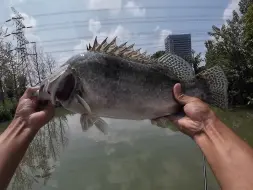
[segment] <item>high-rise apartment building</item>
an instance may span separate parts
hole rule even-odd
[[[192,46],[191,45],[191,34],[177,34],[173,35],[170,35],[166,37],[165,42],[165,52],[169,52],[170,53],[175,54],[183,58],[190,57],[191,55]]]

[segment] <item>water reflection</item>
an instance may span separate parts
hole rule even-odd
[[[66,115],[61,115],[54,118],[40,130],[33,141],[30,145],[22,161],[16,171],[12,179],[9,189],[17,190],[25,190],[32,189],[32,184],[37,183],[43,184],[45,185],[50,178],[57,165],[57,162],[59,158],[61,151],[67,146],[68,142],[67,132],[69,127]]]
[[[79,114],[66,114],[65,110],[57,110],[57,116],[53,120],[40,131],[30,146],[21,164],[17,170],[9,189],[41,189],[50,190],[59,189],[63,190],[76,189],[101,190],[136,189],[140,190],[157,189],[188,189],[203,190],[202,161],[202,156],[200,150],[191,139],[179,133],[175,133],[168,129],[157,128],[151,125],[149,121],[133,121],[105,119],[109,126],[109,135],[105,135],[98,131],[96,127],[92,127],[85,133],[83,133],[80,125]],[[253,120],[253,112],[250,110],[238,110],[229,112],[225,112],[216,110],[221,119],[237,133],[241,137],[253,146],[253,132],[252,128]],[[219,189],[218,184],[208,166],[208,185],[210,190]],[[68,144],[68,147],[62,155],[62,151]],[[59,159],[62,165],[59,167]]]

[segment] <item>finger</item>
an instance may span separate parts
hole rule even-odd
[[[193,122],[190,118],[186,117],[181,118],[179,117],[173,116],[173,118],[170,118],[171,122],[175,125],[181,130],[179,131],[184,131],[188,130],[187,127],[192,125]]]
[[[45,119],[49,120],[50,119],[54,116],[54,107],[50,101],[48,104],[42,111],[38,112],[39,114],[43,114]]]
[[[33,116],[36,121],[36,123],[37,123],[39,127],[41,127],[51,120],[53,117],[55,113],[54,107],[50,102],[44,109],[40,111],[33,114]]]
[[[181,84],[177,83],[177,85],[176,83],[173,89],[175,100],[182,105],[184,105],[195,100],[196,100],[196,98],[188,96],[182,93],[182,91]]]
[[[200,122],[194,121],[187,117],[184,118],[179,120],[178,122],[178,126],[181,131],[182,132],[186,134],[191,137],[193,137],[195,133],[196,134],[202,131],[203,130],[203,126]]]
[[[177,121],[181,119],[185,116],[179,115],[175,115],[177,114],[173,115],[167,116],[168,120],[169,120],[173,123],[179,122]]]
[[[22,99],[29,99],[33,97],[36,92],[39,88],[37,87],[29,87],[29,89],[28,87],[21,98]]]

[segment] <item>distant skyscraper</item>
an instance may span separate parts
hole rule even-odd
[[[166,37],[165,42],[165,52],[166,52],[170,53],[175,54],[183,58],[190,57],[191,55],[191,49],[192,51],[191,42],[191,34],[178,34],[176,35],[170,35]]]

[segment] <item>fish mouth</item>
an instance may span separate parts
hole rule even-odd
[[[76,86],[76,79],[74,75],[70,72],[68,71],[64,71],[66,72],[57,73],[57,74],[50,77],[41,84],[39,91],[39,99],[42,100],[47,100],[51,101],[53,105],[56,105],[56,101],[58,101],[61,103],[69,100],[74,92],[74,90]]]
[[[76,80],[73,74],[71,73],[70,73],[66,75],[61,79],[60,79],[55,92],[54,97],[61,102],[65,102],[65,101],[69,100],[75,88],[76,84]]]

